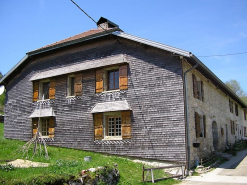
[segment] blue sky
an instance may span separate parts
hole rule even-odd
[[[122,30],[128,33],[192,52],[196,56],[224,82],[235,78],[240,84],[244,91],[247,92],[247,54],[209,57],[199,57],[206,56],[247,52],[247,0],[190,0],[186,1],[182,0],[133,0],[73,0],[96,21],[102,16],[119,25]],[[0,61],[1,65],[0,70],[4,75],[18,62],[24,57],[26,52],[30,51],[88,30],[96,28],[96,24],[82,12],[69,0],[0,0]]]

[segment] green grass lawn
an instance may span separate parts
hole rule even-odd
[[[99,153],[89,152],[78,150],[63,148],[48,146],[49,160],[45,159],[44,154],[40,156],[36,156],[32,159],[27,159],[33,161],[50,163],[51,165],[45,168],[15,168],[12,170],[7,171],[0,168],[0,184],[4,183],[7,184],[26,184],[27,181],[31,184],[41,184],[45,182],[52,182],[52,179],[56,179],[61,178],[68,179],[73,176],[77,177],[80,171],[94,167],[109,165],[113,166],[116,162],[120,173],[120,181],[118,184],[134,185],[143,184],[153,184],[151,183],[142,183],[142,164],[132,162],[126,158],[101,154]],[[26,143],[18,140],[5,139],[3,136],[3,123],[0,123],[0,163],[5,164],[7,160],[11,160],[18,159],[22,158],[22,153],[17,150]],[[180,182],[172,179],[158,181],[154,184],[162,184],[162,185],[179,183]],[[155,171],[155,176],[160,177],[166,175],[161,171]],[[91,162],[84,162],[84,156],[91,156],[92,160]],[[30,158],[32,155],[32,149],[29,153]]]

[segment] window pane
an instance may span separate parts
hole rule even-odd
[[[70,96],[74,96],[74,77],[71,77],[70,86],[70,92],[71,92]]]
[[[44,99],[49,99],[49,90],[50,82],[44,82],[43,85],[43,91]]]
[[[119,70],[115,70],[113,71],[109,71],[108,74],[108,90],[120,89],[119,88]]]
[[[119,89],[119,71],[116,71],[115,74],[115,89]]]

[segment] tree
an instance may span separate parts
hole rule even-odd
[[[238,82],[235,80],[230,80],[226,82],[226,85],[237,95],[242,99],[242,101],[246,103],[247,105],[247,93],[243,91],[243,90],[240,85],[239,82]]]
[[[2,111],[2,114],[4,112],[4,108],[6,93],[5,92],[1,95],[0,96],[0,115]],[[0,80],[3,76],[1,72],[0,71]]]

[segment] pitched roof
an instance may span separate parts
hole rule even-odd
[[[42,47],[29,52],[28,53],[39,50],[46,48],[47,48],[57,45],[64,43],[65,43],[76,40],[82,38],[96,34],[97,33],[104,32],[106,31],[100,28],[96,29],[92,29],[82,33],[78,34],[62,40],[58,41],[48,45]],[[109,30],[111,29],[106,29]]]

